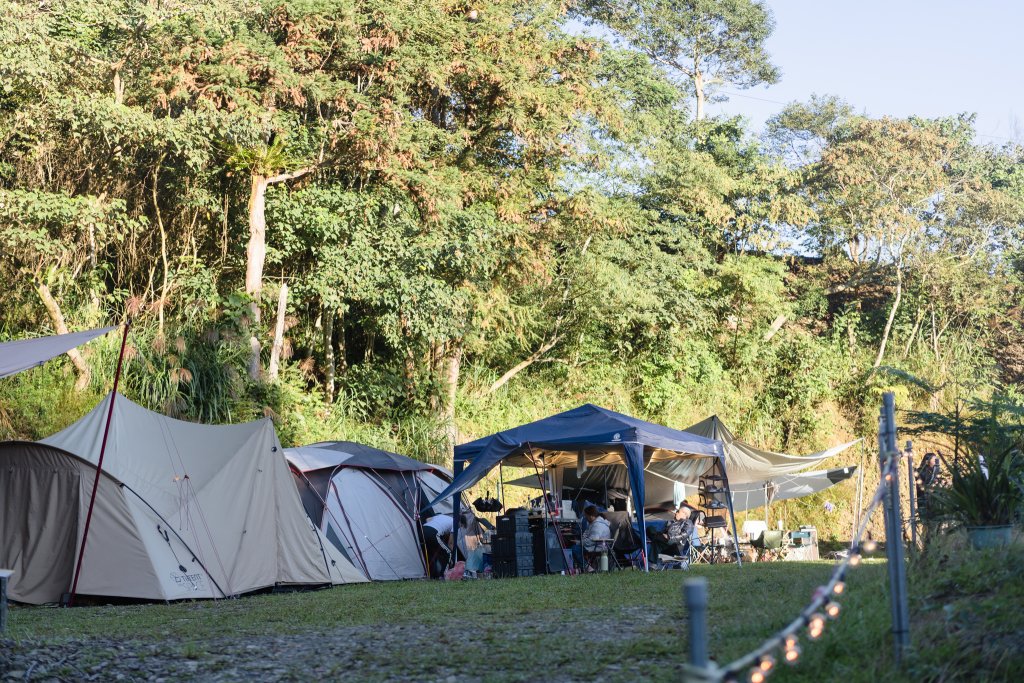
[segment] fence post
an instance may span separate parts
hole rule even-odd
[[[916,556],[918,545],[918,516],[916,496],[915,475],[913,448],[913,442],[908,440],[904,452],[907,464],[908,490],[909,512],[908,517],[909,521],[911,541],[910,550],[912,557]]]
[[[8,612],[7,595],[8,578],[14,573],[13,570],[0,569],[0,635],[6,630]]]
[[[689,655],[689,659],[684,668],[684,681],[694,681],[715,680],[715,666],[709,662],[707,620],[708,590],[706,578],[696,577],[685,580],[683,586],[683,595],[687,618]]]
[[[883,394],[883,403],[879,419],[879,453],[881,472],[885,471],[891,461],[893,468],[892,475],[885,488],[884,514],[886,537],[886,550],[890,584],[890,593],[895,662],[901,664],[904,653],[909,646],[909,609],[908,605],[900,507],[898,466],[900,457],[896,444],[895,401],[892,392]]]

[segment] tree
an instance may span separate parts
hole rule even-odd
[[[639,0],[627,3],[604,0],[585,0],[581,10],[584,16],[607,26],[627,43],[673,74],[686,78],[696,102],[695,117],[698,121],[705,119],[705,105],[717,85],[747,88],[763,83],[772,84],[779,80],[779,71],[770,61],[764,44],[775,28],[771,13],[763,3],[755,0]]]

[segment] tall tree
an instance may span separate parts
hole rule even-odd
[[[764,83],[770,84],[779,81],[779,70],[771,62],[764,44],[774,29],[774,22],[770,11],[765,4],[756,0],[637,0],[633,2],[619,2],[612,0],[584,0],[581,11],[584,16],[607,26],[629,45],[643,52],[656,63],[675,75],[686,79],[686,85],[695,99],[695,119],[704,120],[706,103],[719,85],[747,88]]]

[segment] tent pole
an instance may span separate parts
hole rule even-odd
[[[506,503],[504,486],[503,469],[503,462],[499,462],[499,477],[500,499],[501,504],[503,509],[507,509],[505,503]]]
[[[68,607],[73,606],[85,552],[97,491],[99,485],[115,400],[117,393],[122,370],[127,338],[132,320],[128,318],[125,322],[118,360],[116,368],[113,386],[110,396],[110,400],[94,481],[80,548],[68,603]]]
[[[533,453],[532,445],[526,444],[530,450],[530,458],[533,463],[536,475],[541,488],[542,500],[544,505],[545,517],[544,543],[545,563],[549,565],[547,561],[546,526],[552,518],[549,516],[549,507],[547,499],[547,492],[545,488],[544,478],[541,476],[539,467]],[[573,571],[567,566],[567,559],[565,555],[567,549],[560,528],[556,522],[551,522],[562,553],[562,563],[566,568],[567,575],[573,575]]]
[[[452,534],[452,550],[449,560],[448,569],[454,566],[458,551],[457,540],[457,536],[459,528],[459,522],[461,514],[461,492],[457,492],[453,497],[452,502],[452,519],[453,523]],[[461,460],[453,463],[453,469],[454,473],[453,480],[462,472],[465,467],[465,461]]]
[[[724,479],[726,491],[726,496],[728,503],[728,508],[730,516],[732,529],[732,536],[734,544],[734,550],[738,567],[742,567],[742,561],[738,543],[738,535],[735,516],[733,498],[726,469],[724,455],[721,463],[721,467]]]

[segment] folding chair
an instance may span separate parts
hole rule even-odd
[[[759,536],[751,541],[751,545],[757,552],[757,562],[781,560],[784,553],[784,532],[775,530],[767,530],[762,532]]]

